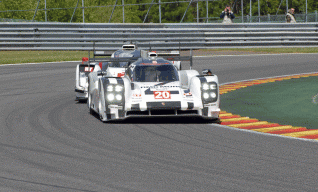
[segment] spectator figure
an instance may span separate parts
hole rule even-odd
[[[233,20],[235,17],[234,13],[231,11],[231,7],[228,5],[226,5],[226,8],[222,12],[220,16],[221,19],[223,19],[223,22],[222,23],[228,24],[233,23]]]
[[[289,23],[296,23],[296,20],[294,14],[295,9],[294,8],[290,8],[292,9],[289,9],[286,15],[286,22]]]

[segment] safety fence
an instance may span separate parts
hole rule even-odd
[[[252,23],[232,24],[228,25],[222,24],[198,23],[158,24],[125,24],[103,23],[38,23],[34,22],[22,23],[8,23],[2,22],[0,25],[0,50],[84,50],[88,51],[97,50],[116,50],[126,43],[136,43],[140,49],[169,50],[178,49],[186,50],[190,49],[223,48],[242,48],[265,47],[318,47],[318,23],[299,23],[295,24],[283,23]]]

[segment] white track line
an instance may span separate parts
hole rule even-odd
[[[273,54],[270,53],[266,54],[257,54],[235,55],[216,55],[198,56],[193,56],[194,58],[215,57],[228,57],[245,56],[267,56],[272,55],[270,56],[287,55],[302,55],[309,54],[313,55],[314,54],[318,54],[318,53],[287,53]],[[46,64],[62,63],[73,62],[82,62],[80,61],[62,61],[58,62],[53,62],[35,63],[28,63],[10,64],[0,64],[0,68],[2,66],[6,66],[23,65],[29,65]]]
[[[287,53],[273,54],[269,53],[267,54],[248,54],[244,55],[246,54],[238,55],[215,55],[199,56],[192,56],[195,58],[213,57],[228,57],[243,56],[267,56],[271,55],[272,56],[287,55],[302,55],[309,54],[311,55],[318,54],[318,53]]]

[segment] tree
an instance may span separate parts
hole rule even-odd
[[[19,19],[28,20],[32,20],[34,13],[33,11],[21,11],[24,10],[28,10],[35,9],[36,7],[35,0],[14,0],[16,1],[10,0],[6,0],[8,1],[2,1],[0,4],[0,10],[2,11],[6,11],[8,12],[3,12],[0,14],[2,19],[3,18]]]

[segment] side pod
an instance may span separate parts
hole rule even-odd
[[[104,77],[100,79],[101,86],[100,91],[101,91],[100,96],[100,102],[99,107],[100,105],[99,113],[101,117],[102,121],[106,121],[118,119],[121,119],[125,117],[125,88],[123,79],[119,77]]]

